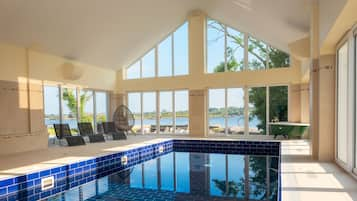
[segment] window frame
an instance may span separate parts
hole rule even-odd
[[[55,87],[58,88],[59,95],[58,100],[59,98],[59,121],[62,125],[64,116],[63,113],[63,89],[66,88],[74,89],[77,97],[76,99],[77,101],[77,112],[76,119],[77,123],[81,122],[81,118],[79,112],[80,102],[80,98],[79,98],[81,90],[86,91],[92,91],[93,93],[93,128],[95,133],[97,129],[97,123],[96,118],[97,114],[96,109],[96,94],[97,92],[101,92],[105,93],[106,97],[106,118],[109,119],[109,114],[110,100],[109,95],[110,91],[100,89],[88,88],[82,88],[77,86],[71,85],[66,85],[58,83],[50,82],[44,82],[42,86],[42,90],[44,91],[47,86],[51,87]],[[43,104],[45,104],[45,96],[43,96]],[[45,120],[45,115],[43,110],[44,118]],[[47,130],[47,124],[46,126],[45,124],[46,128]],[[51,139],[53,138],[48,138]]]
[[[206,112],[207,112],[206,119],[207,124],[206,129],[208,136],[214,136],[245,137],[251,136],[258,137],[265,136],[267,137],[272,136],[270,133],[269,121],[270,117],[269,115],[270,111],[270,99],[269,88],[272,87],[276,87],[280,86],[283,87],[287,87],[288,92],[287,103],[287,112],[288,118],[290,112],[289,108],[290,104],[290,85],[286,83],[285,83],[280,84],[258,85],[233,86],[227,87],[218,87],[208,88],[207,91],[207,95],[206,99],[207,103]],[[257,135],[253,135],[249,134],[249,89],[252,88],[256,88],[259,87],[264,87],[266,91],[266,132],[265,134]],[[227,113],[228,99],[227,101],[228,93],[228,89],[235,89],[239,88],[243,89],[244,95],[244,135],[228,134],[227,130],[227,126],[228,120]],[[224,89],[225,93],[225,116],[224,114],[225,122],[225,133],[223,134],[216,133],[212,134],[210,134],[209,129],[209,114],[208,116],[209,108],[209,90],[211,89]]]
[[[357,124],[356,126],[357,120],[356,116],[357,112],[357,86],[356,82],[357,72],[355,69],[357,56],[356,54],[357,30],[357,25],[354,25],[351,30],[346,33],[340,40],[337,44],[335,52],[336,56],[335,67],[336,65],[335,86],[335,147],[335,162],[346,171],[353,174],[355,177],[357,174],[357,152],[356,154],[357,146]],[[338,98],[339,78],[339,50],[347,43],[347,71],[348,75],[347,90],[348,95],[347,98],[347,114],[345,114],[347,117],[347,134],[346,136],[347,140],[346,149],[347,153],[347,157],[346,162],[339,159],[338,152],[338,116],[339,116],[338,112],[339,96]]]
[[[186,20],[178,25],[172,32],[167,35],[166,35],[156,44],[144,53],[141,57],[137,59],[126,67],[124,69],[124,80],[134,80],[143,79],[160,78],[164,78],[177,77],[186,76],[190,74],[190,68],[189,61],[190,57],[189,52],[189,45],[190,39],[189,35],[190,31],[189,22],[190,21]],[[175,51],[175,47],[174,43],[175,39],[175,32],[185,24],[187,24],[187,67],[188,69],[187,74],[183,74],[175,75]],[[169,39],[167,38],[171,37],[171,42],[170,40],[171,46],[171,75],[167,76],[159,76],[159,67],[158,63],[159,57],[159,45],[167,39]],[[145,56],[152,50],[154,50],[155,68],[155,72],[153,77],[143,77],[143,68],[142,61]],[[137,62],[141,63],[140,64],[140,74],[138,78],[128,78],[127,73],[128,69],[135,64]]]
[[[272,45],[264,41],[259,39],[253,35],[246,32],[241,31],[227,24],[219,22],[219,21],[209,16],[206,17],[205,30],[205,43],[207,44],[208,38],[207,31],[208,27],[207,24],[208,20],[212,20],[216,21],[220,23],[225,26],[224,37],[224,58],[225,68],[224,72],[237,73],[245,71],[261,71],[275,69],[274,67],[272,68],[269,67],[269,60],[270,62],[269,53],[269,47],[279,50],[279,51],[287,53],[289,56],[289,66],[285,66],[277,67],[278,69],[281,68],[290,68],[291,66],[291,55],[288,53],[279,49]],[[240,71],[228,71],[227,66],[227,28],[230,28],[243,34],[244,38],[244,46],[243,65],[243,69]],[[266,49],[267,53],[265,65],[264,69],[260,69],[256,70],[252,69],[249,69],[248,50],[248,45],[249,37],[253,38],[257,40],[266,44]],[[205,74],[215,74],[215,72],[208,72],[208,45],[205,45]]]
[[[141,90],[127,91],[125,92],[126,96],[126,103],[128,106],[129,102],[129,98],[128,94],[131,93],[139,93],[140,95],[141,109],[140,114],[141,112],[141,118],[139,119],[141,127],[141,132],[135,134],[148,135],[143,132],[143,119],[144,121],[143,114],[143,93],[148,92],[155,92],[156,94],[156,106],[155,104],[156,110],[156,128],[157,128],[155,133],[149,133],[150,136],[150,134],[157,135],[177,135],[175,134],[182,135],[189,135],[189,129],[187,133],[176,133],[176,118],[175,97],[176,91],[187,91],[188,95],[187,100],[188,98],[188,103],[187,107],[188,111],[188,120],[189,118],[189,90],[187,89],[164,89],[162,90],[145,90],[139,91]],[[172,92],[172,103],[173,123],[173,129],[172,127],[173,132],[165,133],[160,133],[160,112],[161,114],[160,107],[160,92]],[[189,120],[188,122],[188,129],[189,127]]]

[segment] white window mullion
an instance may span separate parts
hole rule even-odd
[[[225,70],[223,71],[227,72],[228,71],[227,60],[227,27],[228,26],[224,25],[224,68]]]
[[[157,127],[156,132],[158,134],[160,134],[160,129],[161,131],[160,124],[160,91],[155,91],[156,95],[156,104],[157,102],[156,108],[157,112],[156,110],[156,122],[157,126],[155,127]]]
[[[228,102],[227,98],[228,100],[227,96],[228,98],[228,90],[229,89],[225,88],[225,115],[224,113],[225,119],[225,135],[229,134],[228,133],[228,110],[227,108]]]
[[[244,135],[247,136],[249,135],[249,89],[248,87],[244,87]]]
[[[140,111],[141,109],[140,115],[141,113],[140,117],[141,127],[141,134],[144,134],[143,121],[144,116],[143,105],[143,92],[140,92],[140,104],[141,108]]]
[[[80,122],[81,118],[79,112],[80,114],[80,106],[81,108],[80,103],[80,93],[78,88],[75,88],[76,96],[77,106],[76,110],[77,108],[77,116],[76,114],[77,118],[77,123]]]
[[[171,54],[172,60],[171,58],[172,66],[172,72],[171,77],[175,76],[174,75],[174,68],[175,70],[174,61],[174,34],[172,34],[171,39],[171,51],[172,49]]]
[[[93,90],[92,92],[93,100],[93,125],[94,123],[93,127],[95,134],[97,130],[97,123],[96,116],[97,118],[96,103],[97,105],[96,100],[96,91]]]
[[[243,70],[247,70],[249,69],[248,62],[248,34],[244,34],[244,63]]]
[[[270,60],[269,55],[269,47],[271,46],[267,45],[266,50],[266,55],[267,53],[266,58],[266,65],[265,63],[266,67],[265,68],[266,70],[269,69],[269,58]]]
[[[176,131],[176,113],[175,106],[176,102],[175,101],[175,96],[176,92],[175,89],[172,93],[172,103],[173,119],[173,129],[172,133],[174,133],[175,135]]]
[[[158,47],[156,44],[155,49],[155,77],[158,77]]]
[[[269,96],[269,88],[271,87],[267,86],[266,89],[266,134],[268,137],[270,129],[269,128],[269,122],[270,120],[269,111],[270,102],[269,99],[270,101]]]
[[[139,60],[140,68],[140,79],[143,78],[143,72],[142,59]]]
[[[62,103],[63,96],[62,92],[63,94],[63,90],[61,86],[59,85],[57,85],[59,92],[59,98],[58,96],[59,100],[59,112],[60,120],[60,124],[62,124],[63,120],[63,110],[62,112],[63,108]]]

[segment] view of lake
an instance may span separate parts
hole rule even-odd
[[[232,127],[237,126],[244,127],[244,117],[242,116],[232,116],[228,118],[228,127]],[[222,117],[211,117],[209,121],[209,125],[221,125],[221,127],[224,127],[225,123],[224,122],[224,118]],[[183,117],[180,117],[176,118],[176,125],[188,125],[188,118]],[[77,120],[75,119],[64,119],[63,122],[69,124],[71,128],[77,128]],[[260,120],[255,117],[249,122],[249,127],[253,128],[257,126],[260,122]],[[172,124],[172,119],[168,118],[163,118],[159,121],[161,125],[168,125]],[[144,119],[143,124],[146,125],[156,125],[156,119]],[[56,120],[45,118],[45,124],[47,125],[51,125],[56,123],[60,123]],[[135,123],[136,126],[140,126],[140,121],[136,120]]]

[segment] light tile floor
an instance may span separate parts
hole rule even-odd
[[[282,200],[285,201],[348,201],[357,200],[357,181],[339,167],[333,163],[314,161],[310,159],[310,144],[308,141],[300,140],[295,140],[291,141],[282,141]]]

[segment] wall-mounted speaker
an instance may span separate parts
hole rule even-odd
[[[70,62],[67,62],[63,64],[61,68],[62,68],[62,74],[64,79],[67,80],[77,80],[81,78],[83,74],[83,70],[80,66],[74,65],[74,64]]]

